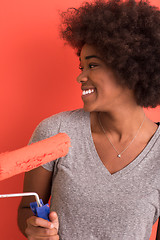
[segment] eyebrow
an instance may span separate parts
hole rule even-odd
[[[89,55],[91,56],[87,56],[85,57],[86,61],[87,59],[96,58],[102,60],[101,58],[95,55]],[[79,58],[79,61],[81,61],[81,58]]]

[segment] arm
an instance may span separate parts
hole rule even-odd
[[[156,240],[160,240],[160,216],[159,219],[157,230],[157,233]]]
[[[23,192],[36,192],[42,200],[43,200],[44,204],[48,203],[50,197],[51,187],[52,176],[52,172],[51,172],[47,170],[42,167],[39,167],[26,173],[25,174],[24,181]],[[27,197],[23,197],[20,203],[18,210],[18,224],[19,228],[22,233],[22,234],[26,236],[25,230],[27,226],[27,222],[26,222],[29,217],[33,216],[33,214],[30,208],[30,202],[35,202],[35,198],[31,196]]]

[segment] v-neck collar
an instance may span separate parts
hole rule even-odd
[[[109,171],[105,166],[101,160],[96,149],[93,139],[91,130],[90,113],[91,112],[85,112],[86,114],[86,118],[84,118],[84,121],[86,121],[87,127],[87,136],[88,140],[87,142],[92,153],[92,156],[95,162],[96,166],[100,172],[100,174],[103,174],[108,180],[113,181],[119,178],[128,173],[137,165],[143,160],[146,155],[150,150],[158,137],[159,137],[160,131],[160,126],[158,122],[158,127],[156,131],[146,146],[138,156],[130,163],[125,167],[118,171],[112,174]]]

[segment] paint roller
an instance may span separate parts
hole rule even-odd
[[[70,144],[70,140],[69,136],[65,133],[60,133],[51,137],[26,146],[16,150],[10,152],[0,153],[0,180],[6,179],[18,174],[29,171],[42,165],[48,162],[53,161],[61,157],[64,157],[69,151]],[[9,197],[24,196],[35,195],[36,199],[36,202],[30,203],[30,207],[34,214],[39,217],[49,220],[48,216],[50,211],[48,203],[44,205],[42,199],[39,199],[38,193],[20,193],[18,194],[10,194],[0,195],[0,198]]]
[[[22,193],[10,194],[6,194],[0,195],[0,198],[4,198],[19,197],[34,196],[36,200],[36,202],[34,202],[30,203],[30,207],[35,216],[40,217],[46,220],[51,221],[49,220],[49,216],[50,210],[49,205],[48,203],[44,205],[42,199],[39,199],[39,195],[37,193],[33,192],[28,192],[26,193]]]
[[[57,159],[64,156],[68,153],[70,145],[70,140],[69,136],[65,133],[60,133],[51,137],[40,141],[10,152],[1,153],[0,156],[0,181],[18,174],[29,171],[42,165],[46,163]]]

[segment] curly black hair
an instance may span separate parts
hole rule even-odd
[[[154,108],[160,104],[160,10],[155,6],[151,6],[148,0],[141,0],[138,2],[134,0],[128,0],[124,1],[120,0],[97,0],[90,2],[83,2],[79,8],[68,8],[66,12],[60,12],[61,22],[59,29],[60,37],[75,49],[78,57],[84,44],[92,45],[96,48],[103,58],[106,64],[111,67],[120,77],[120,84],[127,86],[129,89],[133,89],[136,101],[139,106],[146,107],[150,107]]]

